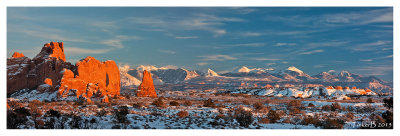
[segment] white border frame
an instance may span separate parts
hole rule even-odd
[[[1,120],[0,127],[0,135],[27,135],[32,136],[55,135],[109,135],[164,135],[184,135],[188,136],[197,135],[238,135],[242,136],[249,135],[281,135],[279,136],[308,135],[328,136],[347,135],[399,135],[400,123],[399,113],[400,97],[395,89],[400,88],[399,79],[399,73],[400,64],[398,55],[400,51],[398,40],[399,38],[400,0],[254,0],[250,1],[240,0],[229,0],[225,1],[209,0],[125,0],[0,0],[0,36],[1,50],[0,66],[3,71],[0,72],[1,86],[1,90],[0,97],[2,102],[6,103],[6,61],[7,29],[6,24],[7,20],[6,13],[7,7],[13,6],[46,7],[58,6],[67,7],[83,7],[90,6],[101,7],[105,6],[110,7],[137,7],[135,6],[156,7],[164,6],[171,7],[258,7],[269,7],[273,6],[284,7],[372,7],[389,6],[393,7],[394,14],[393,38],[394,54],[393,59],[394,81],[394,113],[394,130],[288,130],[284,129],[274,130],[267,129],[255,130],[250,130],[246,129],[242,130],[83,130],[85,131],[77,130],[6,130],[6,105],[0,103],[0,116]]]

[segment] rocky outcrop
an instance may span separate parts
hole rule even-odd
[[[30,68],[31,63],[31,59],[30,59],[26,57],[15,57],[17,58],[12,57],[7,59],[7,94],[12,93],[16,91],[21,89],[28,88],[28,78],[27,78]]]
[[[40,92],[50,92],[59,91],[59,97],[64,97],[69,96],[72,94],[78,98],[82,97],[89,102],[91,97],[115,96],[120,94],[120,74],[117,66],[115,62],[110,60],[109,61],[101,62],[90,56],[78,62],[74,65],[66,61],[64,50],[64,44],[61,42],[51,42],[44,45],[40,53],[35,56],[32,60],[26,57],[21,53],[16,52],[12,57],[7,59],[7,93],[11,93],[23,89],[36,89]]]
[[[138,88],[136,95],[139,97],[157,97],[157,94],[154,87],[153,81],[151,75],[151,73],[146,70],[144,70],[143,75],[142,82]]]
[[[24,54],[18,52],[14,52],[14,55],[13,53],[12,58],[16,58],[25,57]]]
[[[55,42],[51,41],[53,42],[47,43],[45,44],[41,51],[34,59],[54,58],[56,58],[58,60],[64,61],[65,62],[66,60],[64,52],[64,46],[63,42]]]
[[[70,89],[76,90],[75,95],[80,96],[81,95],[86,98],[89,98],[95,95],[98,96],[103,96],[107,95],[114,96],[120,94],[120,76],[118,68],[114,61],[109,61],[101,62],[93,57],[90,56],[76,63],[77,74],[74,74],[70,69],[64,69],[63,73],[63,77],[61,81],[59,90],[59,94],[62,95],[68,94]]]

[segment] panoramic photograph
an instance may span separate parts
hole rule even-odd
[[[393,7],[7,7],[6,85],[7,119],[7,129],[393,129]]]

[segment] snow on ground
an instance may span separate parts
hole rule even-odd
[[[55,100],[57,97],[57,91],[50,93],[46,92],[42,93],[36,90],[20,90],[20,91],[12,95],[14,96],[11,96],[15,99],[21,99],[19,100],[27,99],[29,101],[36,100],[34,99],[41,101],[48,101]]]

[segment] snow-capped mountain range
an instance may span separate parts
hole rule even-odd
[[[334,71],[322,72],[316,75],[311,76],[299,69],[293,66],[275,73],[269,71],[274,69],[260,68],[249,68],[245,66],[236,69],[231,72],[220,74],[210,69],[206,71],[190,70],[184,68],[166,67],[160,67],[140,65],[135,68],[132,68],[128,66],[120,66],[121,80],[121,87],[127,87],[138,86],[141,82],[143,70],[149,71],[152,75],[155,85],[174,84],[179,84],[183,83],[190,84],[196,84],[206,82],[240,82],[262,81],[267,83],[304,84],[315,84],[330,85],[353,86],[383,90],[392,90],[392,83],[385,81],[373,76],[364,77],[364,76],[351,73],[347,71],[342,71],[336,75]]]

